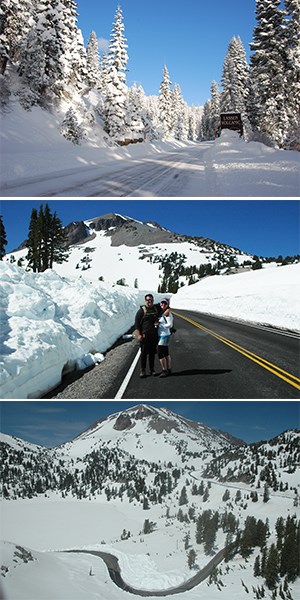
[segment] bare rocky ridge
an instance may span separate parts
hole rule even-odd
[[[82,222],[74,222],[66,226],[65,230],[67,234],[68,246],[86,242],[92,238],[90,231],[104,231],[111,239],[112,246],[126,245],[132,247],[143,245],[150,245],[166,243],[191,242],[204,248],[208,251],[213,249],[216,244],[220,247],[227,249],[232,247],[201,236],[187,236],[183,234],[175,233],[164,228],[154,221],[148,222],[140,222],[134,219],[117,214],[109,213],[85,222],[89,225]]]

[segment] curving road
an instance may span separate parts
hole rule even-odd
[[[84,550],[69,550],[65,552],[91,554],[100,558],[104,561],[108,569],[110,577],[115,584],[123,590],[135,595],[146,597],[152,596],[159,597],[174,595],[192,589],[198,585],[209,576],[212,571],[224,558],[225,548],[217,553],[207,564],[207,565],[191,578],[178,586],[162,590],[151,591],[137,589],[125,583],[122,577],[118,559],[114,555],[100,551]]]

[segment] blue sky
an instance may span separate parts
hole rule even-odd
[[[138,402],[114,401],[45,401],[2,401],[0,409],[1,423],[1,432],[38,444],[53,447],[71,439],[81,433],[89,426],[101,418],[138,404]],[[182,416],[205,424],[229,433],[248,442],[252,442],[264,439],[269,439],[288,429],[300,428],[299,402],[287,401],[168,401],[162,402],[151,402],[151,406],[163,406]]]
[[[152,0],[147,2],[139,0],[119,0],[123,15],[129,55],[127,81],[129,87],[135,82],[142,85],[147,95],[157,95],[162,78],[163,66],[167,65],[172,82],[180,85],[187,104],[203,105],[210,96],[210,87],[213,79],[220,83],[224,59],[231,37],[240,35],[248,58],[250,53],[249,44],[252,40],[253,29],[255,25],[255,0],[183,0]],[[95,30],[98,40],[109,40],[116,11],[118,0],[77,0],[78,10],[78,26],[82,31],[86,46],[91,31]]]
[[[56,210],[64,226],[73,221],[85,220],[111,212],[116,212],[143,221],[156,221],[162,226],[177,233],[207,237],[219,242],[228,244],[241,250],[261,256],[295,255],[300,253],[299,242],[300,202],[296,200],[243,200],[239,201],[229,200],[190,200],[119,200],[64,200],[52,201],[51,199],[48,203],[52,212]],[[3,200],[0,206],[8,241],[6,251],[10,252],[17,247],[27,238],[29,222],[32,208],[39,208],[41,201],[23,200]]]

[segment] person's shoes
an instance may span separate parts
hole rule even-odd
[[[154,371],[156,370],[152,370],[151,372],[150,370],[150,374],[151,376],[155,376],[158,374]]]
[[[168,372],[165,370],[163,370],[161,374],[159,376],[160,378],[164,377],[167,377],[168,376]]]
[[[167,369],[167,370],[169,377],[172,373],[171,369]]]
[[[146,377],[146,373],[145,370],[141,370],[140,373],[140,378],[145,378]]]

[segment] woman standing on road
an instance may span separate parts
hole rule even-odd
[[[167,299],[163,299],[160,303],[161,310],[163,311],[162,314],[158,320],[158,356],[162,369],[162,371],[159,376],[164,377],[171,375],[171,358],[169,354],[169,344],[171,336],[171,329],[173,326],[173,316]]]

